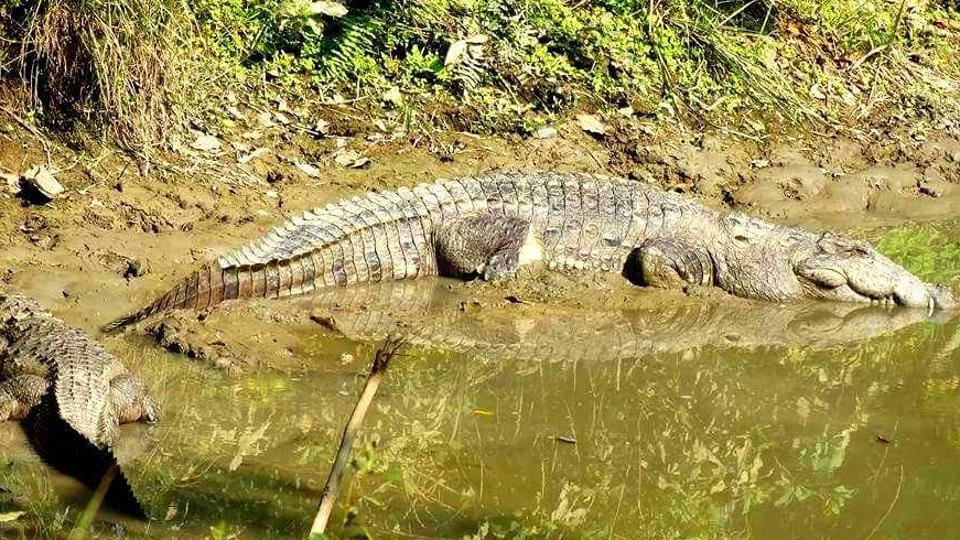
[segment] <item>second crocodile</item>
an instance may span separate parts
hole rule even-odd
[[[28,437],[38,454],[53,467],[79,480],[93,489],[102,484],[106,486],[105,499],[118,509],[138,517],[146,517],[143,508],[117,464],[111,448],[117,438],[119,424],[138,421],[155,422],[159,416],[158,405],[140,378],[130,373],[119,360],[80,331],[67,325],[26,297],[0,292],[0,420],[22,420]]]

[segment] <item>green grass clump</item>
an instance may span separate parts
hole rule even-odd
[[[133,146],[160,140],[206,103],[190,97],[205,89],[218,96],[227,82],[268,80],[291,94],[377,98],[405,109],[430,108],[432,118],[451,118],[455,127],[477,131],[534,129],[554,115],[576,109],[609,111],[629,107],[641,116],[672,116],[695,123],[728,126],[742,133],[763,134],[770,126],[815,127],[916,119],[917,129],[960,123],[960,67],[953,55],[960,42],[960,10],[955,2],[923,0],[864,2],[857,0],[595,0],[587,3],[550,0],[387,0],[379,2],[323,0],[10,0],[0,8],[0,71],[15,75],[30,89],[47,120],[95,119]]]
[[[949,109],[956,98],[957,65],[950,54],[958,39],[948,28],[960,20],[955,6],[926,2],[861,3],[850,0],[733,0],[656,1],[618,0],[572,3],[555,0],[410,0],[402,2],[346,2],[346,15],[335,17],[302,16],[311,3],[304,0],[204,0],[195,4],[197,19],[215,35],[220,51],[251,69],[261,69],[283,80],[308,80],[316,89],[376,96],[396,86],[406,95],[438,97],[481,126],[528,126],[531,115],[561,112],[574,106],[603,109],[630,107],[649,115],[665,109],[690,118],[737,124],[751,124],[743,118],[773,119],[792,124],[842,120],[854,112],[873,114],[876,108],[900,104],[903,110]]]
[[[960,224],[955,223],[947,225],[918,225],[896,228],[884,234],[876,243],[879,250],[924,280],[931,282],[955,283],[960,273],[960,244],[956,240],[955,231],[960,228]]]
[[[161,143],[184,122],[184,102],[191,79],[187,61],[191,55],[186,51],[191,27],[185,5],[177,0],[14,0],[0,10],[0,29],[5,39],[5,55],[10,58],[3,74],[20,82],[27,91],[35,108],[48,124],[68,130],[78,126],[99,125],[114,136],[114,140],[129,149],[145,151]]]

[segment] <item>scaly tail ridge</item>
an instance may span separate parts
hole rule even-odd
[[[224,299],[225,291],[225,275],[228,271],[221,269],[214,264],[208,263],[178,283],[166,293],[143,309],[110,322],[101,329],[105,332],[113,332],[146,319],[156,313],[185,308],[196,308],[201,309],[218,303]]]
[[[283,260],[275,260],[264,263],[220,268],[217,263],[208,263],[181,281],[165,294],[141,310],[113,321],[103,327],[103,331],[109,333],[146,319],[154,314],[180,309],[205,309],[229,300],[248,298],[279,298],[305,293],[315,288],[319,280],[323,280],[315,270],[312,252]]]

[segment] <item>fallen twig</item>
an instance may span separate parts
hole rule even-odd
[[[337,454],[323,490],[317,512],[310,533],[310,538],[318,537],[324,534],[331,515],[342,478],[351,453],[352,446],[357,432],[376,393],[381,379],[388,367],[391,360],[397,353],[404,343],[403,340],[389,337],[375,355],[371,369],[350,418],[345,427]]]

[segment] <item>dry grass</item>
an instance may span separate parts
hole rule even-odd
[[[19,58],[21,78],[30,92],[34,103],[48,123],[63,128],[93,124],[104,129],[122,147],[147,154],[167,141],[169,136],[185,123],[184,104],[190,85],[188,60],[183,53],[190,28],[187,7],[177,0],[39,0],[31,3],[23,12],[23,35]]]

